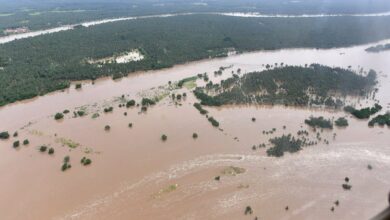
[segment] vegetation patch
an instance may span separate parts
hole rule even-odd
[[[364,108],[359,110],[354,108],[350,106],[346,106],[344,109],[345,111],[350,113],[356,117],[356,118],[361,119],[366,119],[370,118],[370,116],[375,114],[379,112],[383,107],[381,105],[377,104],[375,104],[374,107],[369,108],[371,107]]]
[[[285,152],[294,153],[300,151],[302,148],[303,142],[299,139],[297,139],[293,137],[289,134],[290,135],[284,135],[280,137],[276,137],[269,140],[270,143],[274,145],[266,151],[268,156],[280,157],[284,155]]]
[[[59,143],[70,148],[74,149],[80,146],[80,144],[70,139],[62,138],[57,138],[55,139],[56,143]]]
[[[64,117],[63,113],[56,113],[54,117],[55,120],[60,120],[64,118]]]
[[[251,103],[268,104],[277,104],[299,106],[307,106],[320,105],[334,108],[338,108],[344,105],[342,98],[348,95],[355,96],[364,96],[371,92],[376,84],[376,72],[372,70],[365,76],[356,73],[348,69],[337,68],[333,68],[317,64],[313,64],[305,67],[297,66],[281,66],[260,72],[254,72],[246,74],[241,77],[237,75],[222,81],[221,84],[213,84],[209,83],[206,87],[194,89],[194,95],[200,100],[202,105],[217,106],[228,104],[247,104]]]
[[[373,126],[377,124],[381,126],[382,126],[386,125],[390,127],[390,113],[386,113],[386,114],[376,116],[376,117],[369,121],[368,125],[371,126]]]
[[[247,171],[243,168],[233,166],[229,166],[229,167],[224,168],[221,172],[222,175],[227,176],[235,176],[246,172]]]
[[[200,103],[194,103],[194,107],[203,115],[207,114],[209,112],[207,110],[203,109]]]
[[[349,124],[347,119],[343,117],[338,118],[335,122],[335,125],[338,127],[347,127]]]
[[[181,88],[184,86],[186,88],[190,90],[191,89],[195,88],[196,86],[196,81],[198,77],[196,76],[192,76],[194,77],[190,77],[180,80],[178,83],[178,87]]]
[[[219,127],[219,122],[212,117],[209,117],[208,120],[214,127]]]
[[[330,119],[326,119],[321,116],[322,117],[310,117],[310,118],[305,120],[305,123],[311,127],[316,128],[322,128],[329,129],[333,129],[333,124],[331,120]]]
[[[165,194],[166,194],[176,191],[179,186],[178,184],[174,184],[167,186],[168,187],[162,189],[158,192],[153,195],[153,198],[159,198]]]
[[[90,165],[92,162],[92,160],[88,158],[84,157],[83,157],[80,162],[82,163],[80,164],[83,164],[85,166]]]
[[[5,139],[9,139],[10,136],[8,132],[6,131],[2,132],[0,132],[0,139],[7,140]]]

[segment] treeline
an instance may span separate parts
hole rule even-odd
[[[7,61],[7,65],[0,71],[0,106],[9,103],[47,93],[56,90],[67,88],[70,81],[75,80],[95,79],[104,76],[113,76],[117,78],[139,70],[146,70],[170,67],[175,64],[212,57],[226,56],[229,49],[233,48],[239,52],[265,49],[269,50],[281,48],[302,47],[313,47],[326,48],[365,43],[390,37],[390,17],[366,18],[345,17],[341,18],[302,18],[290,19],[229,17],[214,15],[190,15],[185,16],[126,21],[100,25],[87,28],[83,28],[11,42],[0,46],[0,59]],[[113,56],[134,49],[139,49],[145,57],[143,61],[120,64],[106,64],[101,66],[87,62],[88,59],[98,59]],[[379,29],[384,30],[377,34],[370,34]]]
[[[379,52],[390,50],[390,44],[385,44],[383,45],[378,45],[370,47],[366,49],[365,50],[365,51],[370,52],[378,53]]]
[[[228,104],[245,104],[249,103],[270,104],[279,104],[299,106],[316,105],[323,105],[336,108],[341,107],[344,103],[339,99],[348,95],[354,95],[363,96],[372,91],[376,83],[376,73],[372,70],[365,76],[360,75],[350,70],[338,68],[333,68],[316,64],[313,64],[308,67],[292,66],[284,66],[260,72],[254,72],[246,74],[240,78],[236,76],[221,82],[221,86],[217,84],[195,89],[194,94],[200,100],[202,105],[217,106]],[[217,94],[212,96],[208,94]]]

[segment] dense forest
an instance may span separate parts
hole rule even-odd
[[[371,52],[376,53],[384,51],[390,50],[390,44],[386,44],[382,45],[378,45],[370,47],[366,49],[367,52]]]
[[[0,0],[0,35],[3,34],[3,30],[7,28],[21,27],[25,26],[32,30],[43,29],[68,24],[73,24],[93,20],[117,17],[146,15],[170,13],[195,12],[255,12],[269,14],[331,14],[374,13],[390,11],[390,3],[386,0],[376,0],[374,5],[371,0],[312,0],[296,1],[274,0],[205,0],[201,1],[193,0],[93,0],[58,0],[54,1],[50,0],[19,0],[15,1],[5,0]]]
[[[279,104],[299,106],[316,105],[323,105],[334,108],[338,108],[344,105],[343,101],[339,99],[349,95],[363,96],[372,91],[376,83],[376,73],[372,70],[365,76],[360,75],[350,70],[338,68],[333,68],[316,64],[313,64],[307,67],[293,66],[282,66],[260,72],[252,72],[240,77],[236,75],[226,80],[222,81],[220,85],[217,84],[195,89],[194,93],[197,98],[201,100],[201,104],[205,105],[216,106],[227,104],[245,104],[249,103],[272,104]]]
[[[95,79],[102,76],[113,75],[117,78],[138,70],[158,69],[171,66],[175,64],[212,57],[226,56],[228,50],[233,48],[239,52],[247,51],[297,47],[311,47],[326,48],[365,43],[390,37],[390,17],[370,18],[340,17],[330,18],[298,18],[294,19],[272,18],[248,18],[230,17],[215,15],[190,15],[174,17],[126,21],[100,25],[31,38],[0,45],[0,59],[3,65],[0,69],[0,106],[9,103],[43,94],[68,87],[71,80]],[[91,59],[98,59],[112,56],[137,48],[146,58],[140,61],[120,64],[112,63],[101,65],[87,62]],[[370,34],[379,29],[384,30],[379,34]]]

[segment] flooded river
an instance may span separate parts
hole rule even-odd
[[[206,108],[221,124],[221,130],[213,127],[192,105],[196,100],[186,88],[174,91],[176,94],[186,92],[188,96],[177,105],[168,96],[144,113],[140,113],[139,108],[118,108],[120,97],[140,99],[143,94],[156,90],[160,86],[206,71],[214,83],[231,76],[231,71],[240,68],[242,73],[263,69],[266,64],[283,63],[289,65],[300,65],[316,63],[355,69],[376,70],[379,76],[379,91],[376,97],[384,107],[382,113],[390,109],[390,52],[376,53],[366,53],[364,49],[374,44],[353,47],[323,50],[309,49],[294,49],[246,53],[223,58],[194,62],[167,69],[136,73],[117,81],[106,78],[93,82],[85,81],[81,90],[72,88],[0,108],[0,130],[18,131],[18,136],[6,141],[0,141],[0,207],[2,219],[254,219],[256,215],[260,219],[368,219],[386,207],[390,181],[390,144],[389,127],[368,128],[367,121],[356,120],[342,111],[262,106],[232,106],[220,108]],[[350,124],[348,128],[321,132],[321,137],[330,141],[329,145],[323,143],[305,148],[297,154],[287,154],[281,158],[266,157],[265,149],[252,150],[252,146],[267,142],[269,138],[289,133],[293,134],[302,129],[311,130],[302,122],[311,115],[332,118],[346,116]],[[65,109],[73,110],[84,109],[88,116],[74,118],[68,115],[61,121],[55,121],[52,115]],[[13,149],[12,142],[28,138],[30,145]],[[38,149],[42,144],[54,148],[55,154],[40,153]],[[68,155],[72,169],[61,172],[63,158]],[[349,192],[341,189],[345,177],[349,177],[352,188]],[[93,160],[90,166],[82,166],[79,161],[85,156]],[[213,72],[222,67],[231,66],[220,76],[214,76]],[[114,106],[114,112],[105,114],[101,111],[104,106]],[[241,173],[226,172],[231,166],[244,169]],[[244,215],[245,206],[251,206],[254,214]],[[261,132],[274,129],[275,133],[266,135]],[[169,138],[165,141],[160,140],[162,133]],[[99,113],[100,117],[90,118],[95,113]],[[192,137],[193,133],[199,134],[197,140]],[[103,130],[106,125],[111,126],[109,131]],[[314,138],[316,133],[310,131],[310,137]],[[72,141],[77,148],[68,147]],[[205,84],[198,79],[198,85]],[[252,116],[256,118],[256,122],[251,121]]]

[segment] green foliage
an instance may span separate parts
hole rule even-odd
[[[13,147],[16,148],[20,146],[20,141],[16,141],[13,143]]]
[[[29,141],[30,140],[26,139],[23,141],[23,145],[29,145]]]
[[[202,108],[201,104],[197,103],[194,103],[194,107],[203,115],[208,113],[208,111]]]
[[[364,50],[368,52],[378,53],[384,51],[390,50],[390,44],[382,44],[374,46],[373,46],[366,49]]]
[[[9,138],[10,136],[8,132],[6,131],[2,132],[0,132],[0,139],[3,139],[4,140]]]
[[[382,126],[386,125],[390,127],[390,113],[386,113],[386,114],[376,116],[376,117],[369,121],[368,125],[371,126],[375,126],[373,125],[377,124],[381,126]]]
[[[253,212],[252,208],[249,206],[248,205],[245,209],[244,214],[247,215],[251,215]]]
[[[108,108],[104,108],[104,112],[107,113],[108,113],[113,111],[113,107],[106,107]]]
[[[90,165],[92,162],[92,160],[88,158],[84,157],[81,159],[81,164],[83,164],[85,166]]]
[[[338,118],[335,122],[335,125],[339,127],[347,127],[349,124],[347,119],[343,117]]]
[[[209,117],[208,120],[214,127],[219,127],[219,122],[212,117]]]
[[[163,141],[166,141],[168,137],[166,136],[168,135],[163,134],[161,137],[162,142]]]
[[[18,132],[16,130],[13,135],[13,137],[18,137]]]
[[[56,119],[54,120],[59,120],[64,118],[64,117],[63,113],[56,113],[54,117]]]
[[[129,108],[135,106],[136,103],[135,100],[131,100],[126,103],[126,107]]]
[[[80,83],[78,83],[75,85],[75,89],[81,89],[82,88],[82,84]]]
[[[184,84],[189,82],[196,81],[198,77],[196,76],[192,76],[194,77],[190,77],[180,80],[178,83],[178,87],[181,88],[182,88]]]
[[[9,61],[0,76],[0,106],[17,101],[34,97],[58,90],[68,88],[71,81],[90,79],[94,80],[100,77],[115,75],[123,76],[135,71],[159,69],[174,66],[172,65],[213,57],[226,56],[230,48],[234,48],[237,52],[260,50],[269,50],[282,48],[303,47],[330,48],[371,42],[390,37],[390,29],[385,28],[390,22],[390,18],[386,16],[375,18],[348,17],[289,19],[245,18],[201,14],[164,18],[132,20],[99,25],[87,28],[77,28],[72,30],[20,40],[0,45],[0,54],[8,56],[1,59]],[[134,48],[140,50],[145,56],[144,60],[122,64],[105,64],[101,66],[87,62],[88,59],[100,59],[124,52]],[[57,24],[54,22],[45,20],[40,26],[47,26],[42,24]],[[1,17],[0,24],[9,18]],[[14,21],[11,15],[9,22]],[[377,33],[375,34],[360,34],[362,33]]]
[[[360,119],[366,119],[370,118],[370,116],[375,114],[381,110],[382,108],[382,106],[378,104],[375,104],[374,107],[369,107],[358,110],[353,108],[349,106],[343,109],[348,112],[349,112],[357,118]]]
[[[47,146],[40,146],[39,149],[40,152],[46,152],[47,148]]]
[[[66,110],[63,111],[63,114],[68,114],[70,111],[66,109]]]
[[[48,153],[50,155],[54,154],[55,151],[54,148],[49,148]]]
[[[200,100],[202,105],[218,106],[226,104],[246,104],[250,103],[271,104],[279,104],[301,106],[314,105],[324,105],[330,107],[337,108],[343,105],[342,101],[331,94],[352,95],[364,95],[371,91],[376,84],[376,73],[372,72],[366,76],[361,76],[347,69],[333,68],[317,64],[313,64],[308,67],[292,66],[285,66],[259,72],[255,72],[249,73],[239,78],[239,76],[234,76],[221,82],[221,85],[213,85],[212,87],[198,88],[194,90],[195,96]],[[215,94],[214,96],[208,95],[208,93]]]
[[[156,104],[155,101],[152,100],[148,98],[143,98],[141,102],[142,106],[146,106],[155,105]]]
[[[77,115],[81,117],[85,115],[86,114],[85,111],[81,110],[78,110],[77,113]]]
[[[310,126],[314,128],[320,128],[333,129],[333,124],[331,120],[327,119],[325,119],[321,116],[319,117],[310,117],[310,118],[305,120],[305,123]]]
[[[269,140],[269,142],[273,144],[274,146],[270,148],[266,151],[268,156],[280,157],[284,155],[285,152],[294,153],[300,151],[302,148],[302,141],[298,139],[296,139],[289,134],[290,135],[284,135],[280,137],[276,137]]]

